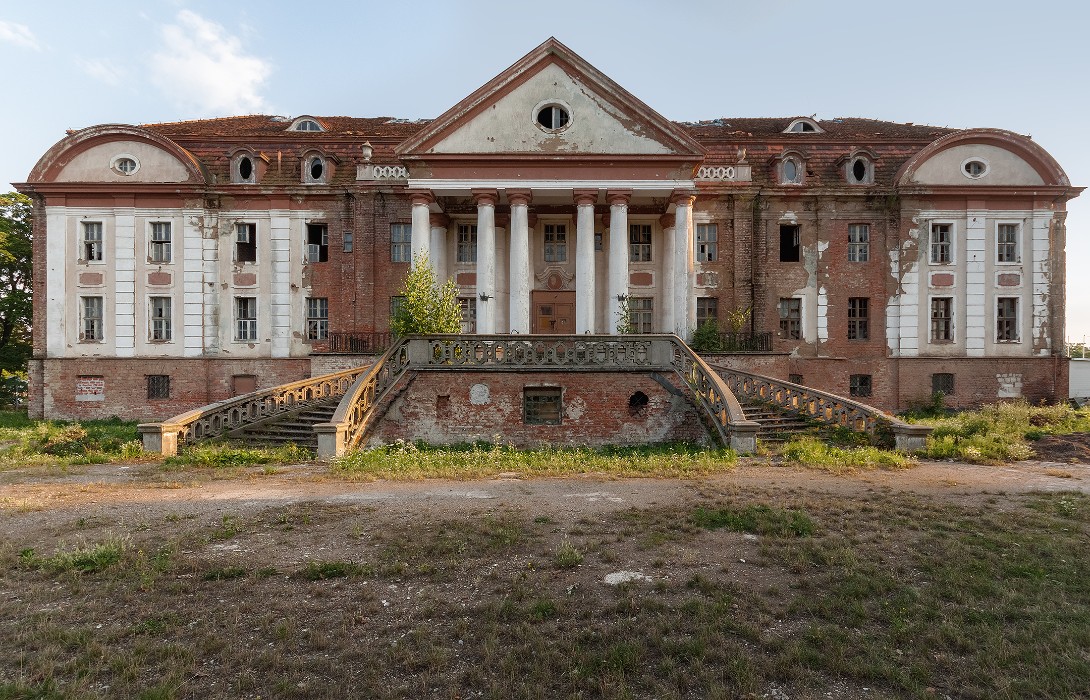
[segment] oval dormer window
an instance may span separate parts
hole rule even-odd
[[[564,107],[554,104],[543,106],[538,112],[536,118],[537,123],[543,128],[549,131],[557,131],[567,126],[570,121],[570,114]]]
[[[861,183],[866,180],[867,170],[866,162],[861,158],[856,158],[853,163],[852,168],[852,175],[857,183]]]
[[[324,172],[324,163],[321,157],[315,157],[311,159],[309,167],[309,173],[312,180],[319,181],[323,178]]]
[[[241,180],[248,181],[253,177],[253,162],[248,156],[244,156],[239,160],[238,169],[238,173]]]
[[[797,162],[793,159],[788,159],[783,162],[783,181],[786,183],[794,183],[798,181],[799,170]]]
[[[965,174],[969,177],[974,179],[982,177],[987,171],[987,165],[982,161],[973,159],[966,162],[963,167]]]
[[[112,168],[118,173],[122,175],[129,176],[137,172],[139,168],[138,162],[131,156],[124,155],[116,157],[112,163]]]

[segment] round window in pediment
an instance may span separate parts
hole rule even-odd
[[[570,122],[570,112],[564,107],[557,104],[549,104],[540,108],[537,112],[535,119],[539,126],[548,131],[558,131],[566,127]]]
[[[988,166],[984,161],[977,159],[969,159],[963,165],[963,170],[966,176],[973,179],[979,178],[985,175],[988,170]]]
[[[130,176],[136,173],[139,169],[139,163],[135,158],[129,155],[119,155],[112,160],[111,167],[114,171],[122,175]]]

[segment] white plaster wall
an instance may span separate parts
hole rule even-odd
[[[912,180],[921,184],[962,185],[1040,185],[1045,183],[1033,167],[1019,156],[1005,149],[993,145],[977,144],[967,144],[952,147],[937,154],[918,167]],[[964,173],[963,164],[967,159],[977,159],[986,163],[988,167],[987,173],[978,178],[970,178]]]
[[[958,223],[957,231],[964,231],[965,243],[962,247],[965,257],[965,293],[962,299],[964,303],[954,305],[963,311],[965,340],[965,354],[970,357],[984,356],[988,326],[995,326],[987,322],[989,317],[985,284],[986,262],[986,211],[968,211],[964,220]]]
[[[152,144],[139,141],[114,141],[108,143],[96,145],[76,155],[61,171],[55,179],[59,182],[187,182],[191,176],[184,164],[173,155]],[[139,169],[131,175],[123,175],[110,168],[115,157],[125,154],[135,158],[139,164]]]

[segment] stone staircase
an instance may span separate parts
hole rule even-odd
[[[739,398],[740,404],[747,419],[757,422],[761,426],[758,432],[758,439],[765,444],[781,444],[800,434],[819,434],[823,431],[820,425],[799,416],[791,414],[773,405],[751,399]]]
[[[337,408],[341,397],[335,397],[327,401],[310,406],[299,411],[283,414],[267,420],[249,425],[232,433],[231,440],[253,446],[278,446],[290,443],[316,451],[318,446],[316,434],[313,429],[315,424],[330,422]]]

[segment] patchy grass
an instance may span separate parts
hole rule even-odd
[[[810,467],[815,467],[834,472],[841,472],[877,468],[893,469],[909,467],[916,463],[915,458],[898,452],[870,446],[840,447],[828,444],[817,437],[804,435],[797,437],[781,446],[781,454],[786,460]]]
[[[0,468],[32,466],[62,466],[148,459],[150,455],[143,452],[135,422],[127,422],[116,419],[76,422],[31,420],[23,411],[0,411]]]
[[[919,454],[934,459],[947,459],[984,464],[999,464],[1033,457],[1031,442],[1046,435],[1079,432],[1090,432],[1090,409],[1075,409],[1066,404],[1032,406],[1024,400],[993,404],[976,411],[967,411],[939,417],[919,418],[913,422],[934,426],[934,430],[928,439],[926,449]]]
[[[584,473],[602,473],[620,477],[658,476],[687,478],[729,471],[736,465],[737,455],[730,449],[715,449],[685,444],[626,447],[521,450],[502,445],[480,444],[445,447],[434,447],[400,442],[386,447],[353,452],[332,462],[333,472],[349,478],[372,479],[410,479],[431,478],[470,479],[513,473],[529,476],[560,476]]]
[[[553,555],[553,563],[556,568],[563,569],[568,569],[577,567],[583,562],[584,556],[582,552],[568,540],[564,540],[556,549]]]
[[[168,468],[183,466],[192,466],[217,469],[237,469],[250,466],[306,462],[313,459],[313,454],[306,448],[291,444],[278,447],[244,447],[222,442],[204,442],[184,447],[177,456],[167,458],[163,464]],[[275,475],[275,471],[262,470]]]
[[[26,568],[36,568],[56,573],[85,574],[102,572],[118,564],[128,546],[127,539],[116,537],[111,537],[103,541],[95,543],[82,543],[66,547],[60,547],[49,557],[39,557],[33,548],[25,548],[20,551],[19,558],[21,565]]]
[[[736,508],[722,508],[715,510],[697,508],[690,518],[696,526],[711,530],[723,528],[733,531],[769,536],[787,537],[792,536],[801,537],[813,535],[815,528],[814,522],[806,513],[796,510],[776,508],[761,504],[757,504]]]

